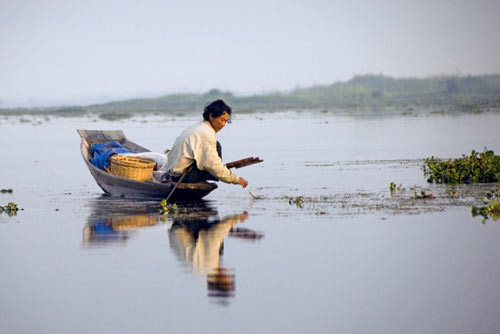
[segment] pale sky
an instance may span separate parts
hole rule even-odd
[[[348,0],[270,1],[219,1],[121,0],[117,1],[33,0],[0,0],[0,107],[94,103],[133,97],[151,97],[180,92],[203,93],[215,87],[242,95],[257,94],[348,80],[354,75],[371,73],[402,77],[421,77],[443,74],[473,74],[500,73],[500,0],[478,0],[362,1]]]

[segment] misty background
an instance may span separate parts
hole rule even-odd
[[[500,72],[500,1],[459,2],[450,0],[426,1],[237,1],[62,1],[2,0],[0,4],[0,108],[97,103],[126,98],[149,97],[182,92],[203,93],[214,88],[230,91],[238,95],[252,95],[348,80],[355,75],[372,73],[398,77],[424,77],[443,74],[474,75]]]

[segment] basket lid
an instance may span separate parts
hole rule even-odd
[[[130,167],[141,168],[154,168],[156,162],[152,159],[140,157],[128,156],[115,154],[111,156],[110,160],[114,164]]]

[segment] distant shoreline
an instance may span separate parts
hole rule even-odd
[[[241,113],[261,113],[288,110],[313,110],[324,111],[341,110],[353,113],[368,111],[377,111],[383,113],[388,110],[415,113],[422,109],[428,110],[433,108],[440,112],[452,113],[459,112],[478,113],[486,111],[500,111],[500,74],[494,74],[474,76],[456,76],[446,75],[423,78],[394,78],[386,76],[369,74],[355,77],[348,81],[297,89],[286,93],[279,92],[248,96],[236,96],[231,92],[214,89],[202,94],[172,94],[154,98],[131,99],[84,106],[36,107],[32,108],[8,108],[0,109],[0,114],[5,116],[26,115],[60,116],[65,117],[80,117],[88,115],[95,115],[102,119],[111,120],[124,119],[143,114],[178,116],[193,114],[201,111],[205,104],[218,98],[224,99],[233,109]]]

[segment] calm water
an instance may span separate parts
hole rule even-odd
[[[139,118],[121,122],[95,122],[91,119],[38,119],[21,123],[18,118],[0,119],[0,188],[14,188],[13,194],[0,194],[0,206],[12,201],[25,209],[14,216],[0,215],[0,333],[98,333],[123,332],[219,333],[223,332],[254,333],[496,333],[500,328],[500,222],[470,217],[470,205],[477,204],[482,193],[499,185],[450,187],[427,184],[421,171],[422,159],[429,156],[453,157],[486,147],[500,153],[500,114],[449,116],[432,115],[423,117],[403,116],[357,119],[326,114],[283,113],[254,116],[239,116],[219,134],[225,162],[258,155],[264,163],[235,171],[250,181],[249,189],[223,184],[202,203],[181,205],[179,213],[166,216],[158,215],[159,202],[119,200],[103,196],[80,157],[77,128],[104,129],[123,129],[128,138],[154,151],[163,151],[193,119]],[[422,189],[436,194],[436,200],[410,200],[413,191]],[[390,195],[389,182],[401,183],[405,191]],[[298,203],[292,200],[299,196],[304,200]]]

